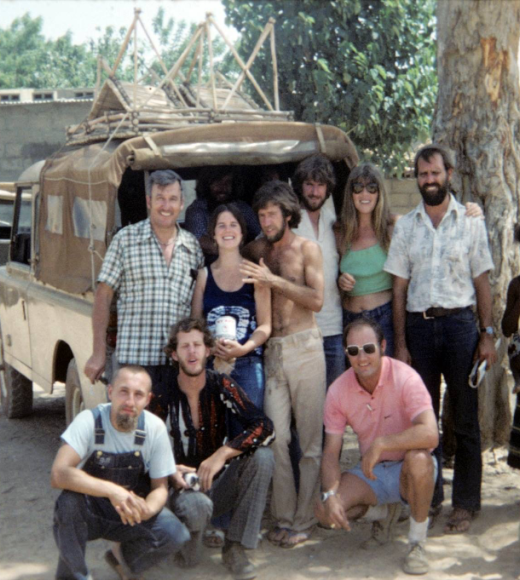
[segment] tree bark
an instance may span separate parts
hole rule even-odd
[[[508,283],[519,271],[519,251],[513,244],[513,226],[519,219],[519,198],[520,150],[517,140],[520,133],[518,58],[520,31],[520,0],[438,0],[438,68],[439,90],[433,128],[434,141],[448,146],[456,152],[457,167],[452,181],[453,187],[462,201],[479,201],[484,208],[495,269],[491,274],[494,325],[498,336]],[[509,397],[504,371],[480,392],[482,437],[485,444],[504,443],[508,440],[510,422]]]

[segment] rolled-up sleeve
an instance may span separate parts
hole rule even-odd
[[[407,235],[406,236],[405,228],[401,226],[401,221],[405,218],[402,218],[395,226],[389,250],[387,259],[384,266],[385,271],[393,275],[398,276],[404,279],[409,279],[411,274],[411,269],[408,248],[410,242]]]
[[[473,228],[472,243],[470,247],[469,255],[471,275],[473,279],[477,278],[481,274],[494,268],[494,266],[489,246],[487,231],[483,220],[479,219],[468,219],[467,222]]]

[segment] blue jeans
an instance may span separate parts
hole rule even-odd
[[[166,508],[149,520],[133,526],[123,524],[119,515],[108,499],[95,497],[65,490],[60,494],[55,507],[53,532],[60,554],[56,576],[57,580],[79,580],[87,576],[88,572],[85,560],[86,543],[101,538],[120,543],[124,561],[134,573],[138,574],[156,564],[169,555],[179,551],[183,544],[189,540],[190,536],[188,529]]]
[[[257,408],[263,410],[264,402],[265,378],[264,379],[263,359],[259,356],[247,356],[237,358],[235,362],[235,366],[230,376],[237,382]],[[243,426],[233,414],[229,412],[228,433],[230,440],[243,431]]]
[[[482,467],[480,433],[478,418],[478,391],[468,386],[468,379],[479,338],[475,316],[469,307],[454,315],[425,319],[421,313],[407,313],[406,324],[406,338],[414,369],[419,373],[430,393],[436,417],[439,418],[441,373],[445,379],[451,403],[456,445],[452,500],[453,507],[458,507],[470,510],[480,510]],[[442,451],[440,446],[434,451],[440,468],[432,505],[437,506],[443,501],[442,478]]]
[[[385,355],[393,357],[394,353],[394,330],[393,326],[392,301],[373,309],[364,311],[357,313],[343,309],[343,327],[347,326],[349,323],[362,316],[364,316],[373,320],[381,326],[386,343]]]
[[[263,410],[264,400],[265,381],[262,357],[253,355],[237,358],[231,376],[245,392],[249,398],[259,409]],[[227,416],[228,434],[228,438],[231,440],[243,431],[243,426],[237,418],[229,411]],[[212,524],[219,529],[228,529],[231,518],[229,513],[213,518]]]
[[[327,389],[346,369],[345,360],[345,353],[343,345],[343,338],[341,334],[337,335],[323,337],[323,344],[325,356],[326,368],[326,383]]]

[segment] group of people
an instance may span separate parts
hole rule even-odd
[[[476,390],[467,384],[474,357],[495,363],[488,271],[493,267],[480,209],[461,207],[448,188],[454,165],[448,150],[433,144],[418,151],[414,170],[423,202],[403,218],[391,214],[384,182],[377,168],[365,163],[350,171],[339,221],[329,201],[336,182],[332,163],[323,155],[312,155],[299,164],[290,184],[277,179],[266,181],[255,194],[250,216],[232,199],[229,173],[216,173],[186,214],[198,229],[193,235],[176,224],[184,203],[181,178],[171,170],[152,172],[147,200],[150,218],[120,230],[109,246],[98,280],[93,311],[94,348],[84,372],[93,383],[102,376],[106,362],[106,333],[112,300],[117,295],[117,367],[108,390],[110,402],[78,415],[62,436],[63,442],[52,469],[52,485],[64,490],[56,503],[54,531],[60,554],[58,580],[90,579],[85,560],[86,541],[101,537],[115,542],[104,558],[124,580],[133,578],[171,553],[180,566],[192,566],[201,560],[204,536],[211,521],[225,530],[221,560],[237,580],[253,579],[257,571],[244,550],[256,548],[269,490],[272,525],[266,536],[275,545],[289,549],[308,540],[315,526],[350,529],[349,521],[361,517],[373,522],[370,546],[389,541],[402,504],[410,508],[409,547],[402,566],[408,574],[425,574],[429,567],[424,547],[430,520],[443,502],[439,436],[440,379],[443,374],[450,397],[457,444],[451,510],[444,532],[465,533],[480,509],[481,459]],[[361,464],[342,474],[339,460],[346,425],[358,434]]]

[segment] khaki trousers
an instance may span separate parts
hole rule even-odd
[[[273,480],[273,494],[271,502],[272,514],[278,526],[300,531],[307,529],[316,522],[314,515],[314,501],[318,492],[320,465],[322,450],[323,411],[326,386],[325,358],[320,330],[315,328],[284,337],[276,337],[269,340],[264,356],[266,380],[264,411],[274,424],[276,438],[272,445],[275,461]],[[299,493],[297,495],[289,453],[291,414],[294,415],[302,456],[299,463],[300,477]]]

